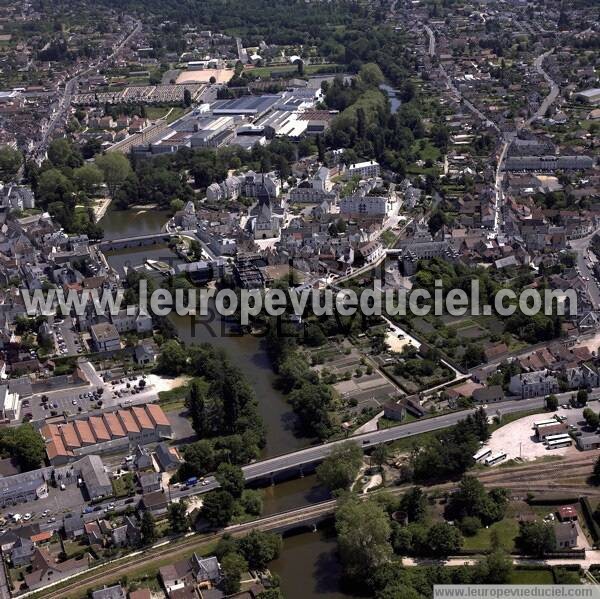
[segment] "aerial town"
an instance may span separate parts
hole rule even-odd
[[[600,4],[595,0],[338,0],[334,2],[246,0],[0,0],[0,598],[56,599],[428,599],[441,596],[439,585],[564,585],[600,587]],[[337,293],[334,311],[298,299],[304,293],[320,300]],[[158,297],[184,299],[188,312],[161,307]],[[347,311],[339,295],[360,297],[360,311]],[[377,310],[363,298],[385,293],[385,309]],[[461,313],[451,308],[450,296],[471,301]],[[277,295],[284,302],[278,311],[265,309]],[[409,311],[393,308],[408,297]]]

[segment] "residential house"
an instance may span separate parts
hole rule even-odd
[[[556,549],[563,550],[570,549],[577,546],[578,536],[577,526],[575,522],[556,522],[553,526],[556,538]]]
[[[220,582],[222,577],[219,563],[216,557],[200,558],[194,553],[190,558],[170,564],[159,569],[159,575],[164,587],[168,594],[189,585],[196,585],[200,587],[209,588],[216,585]]]
[[[138,341],[135,350],[135,358],[137,363],[144,366],[147,365],[151,365],[155,364],[159,354],[159,349],[157,344],[151,339],[143,339]]]
[[[162,469],[167,472],[176,470],[182,462],[182,458],[176,447],[167,445],[166,443],[162,442],[157,445],[155,449],[155,454],[159,464]]]
[[[84,535],[85,531],[84,524],[85,524],[81,514],[72,513],[65,516],[63,520],[63,527],[65,535],[68,539],[72,539],[80,537]]]
[[[473,390],[472,396],[474,403],[485,404],[494,403],[500,401],[502,401],[505,397],[503,388],[499,385],[493,385],[493,386],[477,388],[478,389]]]
[[[10,560],[14,567],[17,567],[30,564],[35,550],[34,543],[29,538],[19,537],[10,550]]]
[[[557,392],[559,388],[557,378],[547,370],[544,370],[518,374],[511,377],[509,387],[511,394],[525,398],[550,395]]]
[[[150,511],[155,515],[161,515],[166,513],[168,508],[168,498],[164,491],[165,490],[158,490],[142,495],[141,502],[143,509]]]
[[[105,587],[102,589],[92,591],[91,595],[92,599],[126,599],[126,595],[124,590],[120,584],[109,587]]]
[[[94,349],[99,352],[110,351],[117,351],[121,349],[120,336],[114,324],[106,323],[98,323],[90,326],[90,332]]]
[[[45,549],[40,548],[36,548],[32,557],[31,564],[31,571],[25,574],[25,583],[30,592],[46,585],[76,574],[88,569],[90,561],[89,554],[83,559],[72,559],[57,563],[53,556]]]
[[[143,493],[149,493],[155,491],[159,491],[161,488],[161,484],[162,478],[160,474],[156,472],[145,472],[138,475],[138,479]]]

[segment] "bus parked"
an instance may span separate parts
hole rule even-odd
[[[572,446],[573,441],[571,437],[567,439],[558,439],[551,441],[549,441],[547,445],[547,449],[550,450],[564,447],[568,447]]]
[[[473,457],[473,459],[477,462],[479,462],[485,459],[491,455],[492,453],[491,449],[481,448]]]
[[[485,459],[485,465],[488,466],[492,466],[506,459],[507,455],[505,452],[501,452],[496,454],[492,455]]]

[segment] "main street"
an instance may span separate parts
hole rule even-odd
[[[546,57],[550,55],[554,50],[553,48],[537,57],[534,62],[534,66],[538,73],[542,75],[550,87],[550,91],[543,101],[538,109],[527,121],[527,125],[531,125],[536,120],[544,117],[548,109],[554,102],[558,96],[559,92],[559,87],[555,82],[543,68],[543,63]]]
[[[587,292],[594,309],[600,309],[600,286],[596,280],[595,274],[591,266],[590,245],[593,238],[596,234],[600,233],[600,229],[597,229],[590,234],[584,237],[570,240],[571,250],[576,254],[576,261],[581,277],[587,282]]]
[[[40,162],[44,159],[47,149],[53,133],[56,128],[64,126],[66,120],[68,116],[72,97],[76,91],[79,80],[79,78],[96,72],[104,66],[109,64],[123,49],[141,29],[142,25],[138,20],[131,32],[124,37],[122,41],[116,45],[110,55],[103,59],[89,65],[85,67],[65,82],[64,90],[60,96],[47,125],[43,132],[41,140],[37,143],[31,154],[34,159]]]

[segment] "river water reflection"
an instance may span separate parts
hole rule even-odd
[[[259,405],[259,409],[267,430],[267,444],[265,450],[265,457],[288,452],[308,445],[310,441],[294,436],[294,415],[283,394],[274,388],[275,377],[262,338],[250,335],[241,336],[232,332],[218,317],[201,319],[195,322],[190,318],[174,314],[169,317],[181,340],[187,343],[209,343],[224,350],[244,374],[255,392]],[[99,223],[105,230],[105,239],[111,239],[160,232],[162,225],[168,220],[168,213],[150,210],[144,211],[129,210],[125,211],[110,211]],[[107,257],[112,266],[120,270],[126,265],[131,266],[143,263],[147,258],[166,261],[175,256],[168,248],[156,248],[151,247],[111,252]]]
[[[224,350],[245,375],[256,394],[260,413],[267,429],[267,443],[264,454],[268,457],[284,453],[307,446],[310,441],[294,436],[294,415],[284,396],[274,388],[275,377],[262,338],[255,336],[233,334],[221,320],[208,318],[194,323],[193,319],[173,314],[170,318],[181,340],[187,343],[209,343]],[[337,557],[334,529],[330,526],[313,533],[304,533],[284,538],[284,550],[280,558],[271,564],[271,569],[281,576],[282,589],[286,599],[348,599],[354,597],[340,591],[340,565]],[[264,515],[272,514],[327,499],[328,492],[317,484],[316,476],[312,474],[298,479],[286,481],[263,489]],[[104,229],[106,239],[114,239],[136,235],[158,233],[168,218],[168,212],[128,210],[124,211],[111,211],[99,222]],[[173,253],[167,248],[133,248],[129,250],[111,252],[108,258],[111,264],[119,270],[126,266],[141,264],[147,259],[164,260]]]
[[[341,567],[337,554],[337,545],[332,524],[314,532],[310,532],[289,536],[284,538],[283,550],[280,557],[269,565],[270,569],[280,577],[283,594],[286,599],[347,599],[359,597],[340,589]]]

